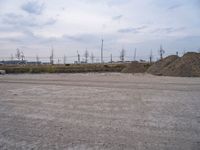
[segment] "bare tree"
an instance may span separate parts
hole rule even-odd
[[[80,63],[80,55],[78,51],[77,49],[77,51],[78,63]]]
[[[125,50],[123,48],[120,53],[120,59],[123,63],[125,59]]]
[[[24,61],[25,60],[25,56],[23,52],[21,52],[21,60]]]
[[[21,58],[21,53],[19,49],[17,47],[17,49],[16,52],[17,50],[15,57],[16,55],[16,57],[19,61]]]
[[[91,57],[89,58],[91,58],[91,62],[94,63],[94,58],[95,58],[93,54],[94,53],[91,53]]]
[[[13,54],[11,54],[11,58],[10,58],[12,62],[14,59]]]
[[[150,51],[149,62],[152,63],[153,57],[153,55],[152,50]]]
[[[110,63],[114,62],[113,61],[113,57],[111,52],[110,59]]]
[[[160,51],[159,49],[160,57],[161,61],[163,59],[163,55],[165,52],[161,44],[160,47]]]
[[[36,60],[37,66],[39,63],[39,57],[40,56],[36,55]]]
[[[25,60],[25,56],[22,50],[21,52],[19,48],[17,48],[17,50],[15,51],[17,51],[15,56],[16,56],[17,59],[23,61]]]
[[[85,63],[89,63],[88,62],[89,53],[87,49],[86,50],[84,54],[85,59]]]

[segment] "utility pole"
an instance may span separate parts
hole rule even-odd
[[[87,48],[84,55],[85,59],[85,63],[88,63],[88,59],[89,55]]]
[[[103,63],[103,48],[104,40],[102,38],[101,51],[101,63]]]
[[[149,59],[150,57],[150,63],[152,63],[153,56],[152,51],[151,49],[150,55]]]
[[[36,56],[36,60],[37,66],[39,63],[39,58],[37,54]]]
[[[13,54],[11,54],[11,61],[15,60],[14,59]]]
[[[95,58],[92,52],[91,54],[91,61],[93,65],[94,61],[94,57]]]
[[[161,44],[160,47],[160,52],[159,50],[160,56],[161,61],[163,59],[163,55],[165,52]]]
[[[120,53],[120,59],[123,63],[125,59],[124,60],[125,56],[125,50],[123,48]]]
[[[111,64],[113,61],[112,54],[111,52],[110,59]]]
[[[66,63],[66,55],[64,55],[63,62],[65,66]]]
[[[16,53],[16,57],[18,60],[19,61],[21,57],[21,53],[18,47],[16,51],[18,51]]]
[[[135,47],[134,56],[134,61],[136,61],[137,49]]]
[[[50,59],[50,64],[53,65],[54,63],[54,51],[52,46],[52,49]]]

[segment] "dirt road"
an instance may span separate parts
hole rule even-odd
[[[102,74],[92,73],[90,74],[60,74],[24,75],[10,75],[0,76],[0,149],[22,149],[26,150],[29,149],[56,149],[60,150],[64,149],[73,150],[97,150],[101,149],[112,150],[147,150],[200,150],[200,78],[187,78],[157,77],[149,75],[138,74],[138,75],[111,73]]]

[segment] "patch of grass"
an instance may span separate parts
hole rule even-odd
[[[126,64],[68,64],[64,65],[26,65],[12,65],[0,66],[0,69],[5,70],[7,74],[11,73],[15,74],[20,73],[76,73],[95,72],[121,72],[122,69],[126,67]]]

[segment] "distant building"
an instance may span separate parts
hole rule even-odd
[[[27,62],[28,65],[39,65],[43,63],[41,61],[37,62],[35,61],[31,61],[33,62]]]
[[[33,61],[30,62],[25,60],[10,60],[8,61],[0,61],[0,65],[15,65],[22,64],[33,65],[42,64],[42,63],[40,60],[39,62]]]
[[[146,63],[146,61],[141,59],[140,58],[140,63]]]
[[[5,65],[12,65],[23,64],[27,64],[27,61],[23,60],[10,60],[8,61],[0,61],[0,64]]]

